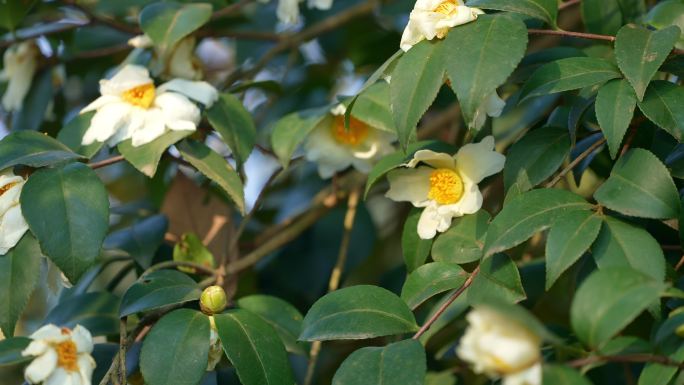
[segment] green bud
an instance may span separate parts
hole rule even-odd
[[[202,293],[200,299],[200,307],[202,311],[206,314],[211,315],[219,313],[225,309],[227,305],[227,299],[226,294],[222,287],[214,285],[206,288]]]

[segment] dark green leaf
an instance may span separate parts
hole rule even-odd
[[[623,138],[631,122],[633,116],[637,101],[636,97],[632,88],[626,80],[622,79],[616,79],[607,83],[600,88],[597,95],[595,108],[598,121],[602,131],[607,140],[608,147],[612,158],[616,157]]]
[[[26,337],[15,337],[13,338],[8,338],[0,341],[0,367],[18,364],[34,359],[29,356],[22,356],[21,352],[30,344],[32,340]]]
[[[644,97],[643,101],[638,103],[640,109],[648,119],[671,134],[676,138],[681,141],[684,134],[684,87],[665,81],[657,80],[650,83],[648,88]]]
[[[678,216],[680,208],[679,195],[670,174],[660,160],[652,153],[646,150],[637,148],[631,150],[621,157],[613,168],[609,178],[594,194],[595,199],[601,204],[609,208],[620,212],[626,215],[648,218],[674,218]]]
[[[555,0],[520,0],[516,1],[504,0],[472,0],[468,2],[468,6],[489,9],[514,12],[533,17],[541,20],[547,23],[553,28],[557,27],[556,23],[558,10],[558,2]]]
[[[635,90],[637,99],[641,101],[651,80],[665,60],[672,49],[680,34],[679,28],[673,26],[657,31],[651,31],[645,28],[634,25],[626,25],[618,31],[615,42],[615,54],[618,66]]]
[[[193,133],[192,131],[170,131],[149,143],[136,147],[133,146],[130,139],[120,143],[117,147],[119,151],[124,157],[129,162],[138,170],[149,177],[153,177],[156,173],[159,161],[166,150],[170,146]]]
[[[612,267],[628,266],[649,276],[658,281],[664,281],[666,265],[662,249],[659,244],[646,230],[610,217],[604,217],[604,223],[601,231],[592,249],[592,253],[597,265],[601,269]]]
[[[588,380],[575,370],[569,367],[561,365],[544,364],[543,366],[542,385],[592,385],[590,381]]]
[[[63,300],[55,307],[51,310],[45,318],[44,323],[51,323],[61,327],[73,328],[77,325],[81,325],[90,331],[93,336],[119,334],[119,322],[118,312],[119,304],[119,298],[108,292],[90,292],[88,293],[70,296]]]
[[[170,49],[179,41],[186,36],[198,29],[210,19],[212,11],[212,5],[204,3],[183,4],[172,2],[158,2],[147,6],[140,12],[140,25],[142,29],[162,51],[166,51]]]
[[[485,111],[483,107],[489,98],[506,80],[515,69],[524,55],[528,41],[527,30],[524,23],[518,18],[510,15],[500,14],[498,15],[481,15],[476,22],[463,25],[451,30],[444,41],[445,61],[446,70],[451,81],[451,87],[456,91],[464,117],[468,126],[472,129],[478,130],[484,121]],[[396,81],[393,76],[392,85]]]
[[[506,190],[515,183],[524,191],[531,189],[552,175],[561,165],[570,151],[570,137],[567,129],[558,127],[543,127],[527,134],[509,149],[504,169],[504,185]]]
[[[449,229],[444,233],[438,236],[433,245],[432,250],[432,258],[436,261],[455,263],[469,263],[480,259],[483,254],[482,249],[491,217],[489,213],[485,210],[481,210],[472,215],[466,215],[454,221]]]
[[[433,42],[425,40],[415,45],[411,49],[398,59],[396,66],[393,70],[390,85],[390,92],[392,113],[399,141],[403,149],[406,149],[410,141],[415,138],[417,124],[434,100],[444,81],[445,45],[438,41]]]
[[[200,142],[189,140],[184,140],[178,147],[178,149],[185,160],[189,162],[210,179],[218,184],[229,196],[243,215],[245,209],[243,185],[238,174],[225,159],[205,145]]]
[[[290,385],[294,384],[293,376],[285,349],[276,332],[272,327],[258,316],[245,310],[237,309],[215,316],[216,327],[225,352],[235,368],[242,384],[247,385]]]
[[[383,81],[374,84],[358,95],[351,115],[355,118],[366,123],[372,127],[383,130],[392,132],[396,132],[396,128],[393,120],[390,104],[390,87],[387,82]]]
[[[428,299],[443,292],[460,287],[464,282],[468,274],[457,264],[442,262],[434,262],[419,267],[408,276],[401,291],[401,297],[407,304],[410,308],[414,309]]]
[[[299,145],[303,142],[310,132],[320,124],[331,124],[332,118],[329,113],[329,107],[319,108],[296,112],[285,116],[276,123],[272,131],[271,141],[273,149],[283,167],[287,167],[293,154]]]
[[[418,235],[417,227],[420,216],[423,210],[419,208],[412,208],[404,224],[401,241],[404,260],[408,271],[410,272],[424,264],[429,254],[432,244],[432,239],[421,239]]]
[[[303,316],[294,306],[279,298],[265,295],[251,295],[240,299],[236,302],[239,307],[247,310],[259,316],[265,321],[271,325],[278,334],[283,342],[287,351],[295,354],[308,355],[307,344],[296,340],[301,332],[302,326]]]
[[[199,299],[201,294],[201,290],[195,281],[188,276],[180,272],[173,270],[159,270],[142,277],[129,288],[124,295],[121,302],[120,313],[121,317],[144,311],[152,310],[171,305],[181,304],[182,303]]]
[[[35,4],[36,4],[37,0],[5,0],[0,2],[0,27],[10,30],[14,30],[21,22]]]
[[[472,304],[475,303],[485,303],[491,301],[501,301],[509,303],[513,303],[518,302],[526,298],[526,294],[522,285],[519,272],[514,262],[505,254],[500,253],[484,259],[480,265],[480,270],[473,280],[472,284],[468,290],[468,302]]]
[[[582,0],[581,7],[582,18],[584,22],[587,32],[608,35],[615,35],[622,25],[622,12],[618,0]]]
[[[245,162],[251,153],[256,141],[256,128],[252,117],[240,101],[234,95],[226,93],[222,93],[219,98],[206,113],[208,119],[213,128],[221,135],[221,137],[234,154],[239,169]]]
[[[307,341],[322,340],[347,339],[360,339],[413,332],[418,330],[414,316],[404,302],[394,294],[385,289],[376,286],[360,285],[341,289],[325,295],[314,304],[304,318],[303,330],[298,339]]]
[[[19,165],[24,165],[32,167],[40,167],[62,163],[82,158],[58,141],[44,134],[31,131],[18,131],[8,135],[0,141],[0,170]]]
[[[122,250],[129,254],[142,267],[146,269],[150,267],[153,258],[156,251],[163,242],[169,224],[167,218],[162,214],[147,217],[129,227],[110,233],[104,241],[103,248],[110,250]]]
[[[597,347],[605,343],[633,320],[644,310],[657,302],[660,294],[666,286],[651,277],[629,268],[608,268],[594,272],[582,283],[575,295],[571,308],[571,320],[572,326],[577,335],[583,342],[592,347]]]
[[[90,126],[90,122],[95,113],[94,111],[77,115],[68,122],[59,132],[56,138],[75,152],[82,155],[87,158],[91,158],[101,149],[105,142],[98,142],[96,141],[91,144],[86,146],[82,145],[82,139],[85,133]]]
[[[591,245],[598,235],[601,228],[601,220],[599,216],[592,212],[588,211],[574,211],[559,215],[555,221],[549,233],[546,245],[546,289],[548,290],[564,272],[578,260]]]
[[[581,210],[589,210],[591,206],[581,197],[567,190],[553,189],[541,189],[529,191],[511,199],[491,223],[487,235],[484,248],[486,256],[511,248],[523,242],[534,234],[550,226],[557,217],[566,212]]]
[[[166,315],[157,322],[144,340],[140,357],[140,368],[146,384],[153,385],[197,385],[205,374],[208,362],[208,355],[210,344],[210,323],[208,317],[200,312],[188,309],[178,309]]]
[[[418,385],[424,385],[426,373],[426,360],[424,348],[418,341],[410,339],[387,345],[383,347],[370,347],[362,348],[349,355],[336,372],[332,382],[333,385],[381,385],[385,384]]]
[[[0,256],[0,330],[8,337],[13,336],[16,323],[25,307],[38,281],[41,265],[41,255],[38,242],[30,233],[26,233],[16,246],[3,256]]]
[[[618,68],[608,61],[603,59],[590,57],[573,57],[555,61],[544,65],[535,71],[525,84],[522,90],[521,101],[531,97],[571,90],[582,88],[605,82],[611,79],[622,77]]]
[[[80,163],[74,163],[59,168],[39,170],[30,176],[23,188],[20,199],[23,214],[32,232],[38,239],[43,253],[57,265],[72,283],[76,283],[82,274],[92,266],[99,255],[101,247],[109,226],[109,203],[107,191],[95,172],[87,166]]]

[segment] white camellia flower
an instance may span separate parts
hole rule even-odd
[[[503,377],[502,385],[540,385],[542,380],[541,357],[540,349],[541,338],[524,326],[489,308],[479,308],[470,312],[467,316],[469,325],[457,349],[458,356],[463,360],[472,364],[474,373],[483,373],[493,379]]]
[[[475,213],[481,208],[483,199],[477,184],[486,177],[498,173],[504,168],[505,156],[494,151],[494,137],[488,136],[480,142],[465,145],[453,156],[428,150],[420,150],[415,153],[412,160],[405,167],[388,172],[390,187],[385,196],[395,201],[409,201],[416,207],[424,208],[419,220],[417,231],[421,239],[431,239],[439,232],[444,232],[450,227],[452,218]]]
[[[10,47],[5,51],[3,59],[3,69],[0,73],[0,80],[8,81],[8,85],[2,100],[2,104],[5,110],[10,111],[17,111],[21,109],[24,99],[30,88],[35,73],[38,67],[38,59],[40,55],[40,51],[35,42],[31,40],[14,45]]]
[[[351,116],[349,128],[345,130],[344,117],[346,110],[344,105],[339,105],[331,110],[332,119],[327,119],[312,131],[304,146],[306,159],[317,163],[319,175],[325,179],[332,177],[336,172],[341,171],[351,166],[363,173],[368,173],[378,158],[395,151],[391,144],[396,138],[394,134],[373,127]]]
[[[436,38],[441,39],[446,36],[450,28],[471,22],[477,19],[478,15],[485,13],[479,9],[465,6],[463,1],[459,0],[417,0],[413,10],[410,14],[408,23],[402,35],[400,46],[403,51],[408,51],[412,46],[425,39],[430,40]]]
[[[27,223],[23,216],[19,200],[20,193],[26,181],[20,176],[15,176],[11,170],[5,170],[0,175],[0,255],[4,255],[17,244],[29,228]]]
[[[192,80],[198,80],[202,78],[203,74],[201,63],[195,54],[196,39],[191,36],[182,39],[174,45],[168,53],[160,51],[155,47],[151,38],[147,35],[143,34],[130,39],[127,43],[136,48],[146,49],[154,47],[154,57],[150,65],[152,72],[155,76],[162,75],[172,78],[180,78]]]
[[[72,330],[65,328],[60,328],[50,323],[42,327],[29,337],[33,340],[23,352],[21,356],[34,356],[33,361],[29,364],[24,373],[26,381],[31,384],[58,385],[91,385],[91,377],[96,364],[90,353],[93,351],[93,343],[91,333],[79,324]]]
[[[100,80],[100,88],[101,96],[80,112],[96,111],[82,141],[82,145],[89,145],[96,141],[105,142],[112,146],[131,138],[133,146],[141,146],[154,140],[170,130],[181,131],[185,130],[194,131],[200,120],[200,110],[190,99],[200,102],[208,108],[218,99],[218,91],[208,83],[178,79],[174,79],[156,88],[146,68],[135,65],[126,65],[109,80]]]
[[[300,18],[299,3],[305,0],[279,0],[276,12],[277,19],[284,24],[290,25],[294,25],[298,23]],[[333,0],[308,0],[307,4],[310,9],[329,10],[332,6]],[[268,3],[270,0],[258,0],[262,3]]]

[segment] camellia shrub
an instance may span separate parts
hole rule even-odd
[[[0,2],[2,69],[0,80],[0,384],[113,385],[455,385],[684,385],[684,270],[681,189],[684,183],[684,0],[181,0],[4,0]]]

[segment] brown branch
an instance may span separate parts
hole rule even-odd
[[[562,177],[563,177],[583,160],[599,147],[606,142],[605,136],[593,144],[586,150],[582,153],[562,170],[558,175],[545,186],[546,188],[550,188],[560,181]]]
[[[559,30],[537,29],[528,29],[528,34],[549,35],[553,35],[567,37],[572,37],[584,39],[605,41],[614,42],[616,39],[616,37],[611,35],[605,35],[589,33],[578,32]],[[684,55],[684,50],[678,49],[673,49],[671,54],[678,55]]]
[[[581,367],[596,363],[607,362],[630,363],[656,363],[667,366],[672,366],[680,368],[684,368],[684,362],[678,362],[673,360],[668,357],[649,354],[631,354],[629,355],[624,355],[608,356],[596,355],[571,361],[566,364],[572,367]]]
[[[136,35],[142,33],[141,29],[137,26],[132,25],[120,22],[114,19],[104,16],[98,15],[93,12],[88,8],[79,4],[73,0],[63,0],[64,4],[78,10],[87,16],[91,23],[97,23],[108,26],[119,31],[127,33]]]
[[[117,163],[124,160],[124,159],[123,155],[118,155],[113,157],[97,162],[87,164],[93,169],[96,169],[108,166],[109,165]]]
[[[238,12],[242,8],[247,5],[254,2],[256,0],[242,0],[238,2],[225,7],[213,13],[210,20],[214,20],[229,16],[233,14]]]
[[[214,275],[215,273],[214,269],[205,266],[197,263],[186,261],[165,261],[152,266],[143,272],[141,278],[146,276],[153,272],[164,269],[168,268],[187,267],[192,268],[206,275]]]
[[[580,0],[569,0],[562,3],[558,6],[558,10],[560,11],[565,9],[571,6],[579,4],[582,1]]]
[[[422,326],[415,334],[412,338],[415,339],[419,339],[437,320],[446,310],[472,283],[474,279],[479,272],[480,267],[479,264],[466,280],[440,307]]]

